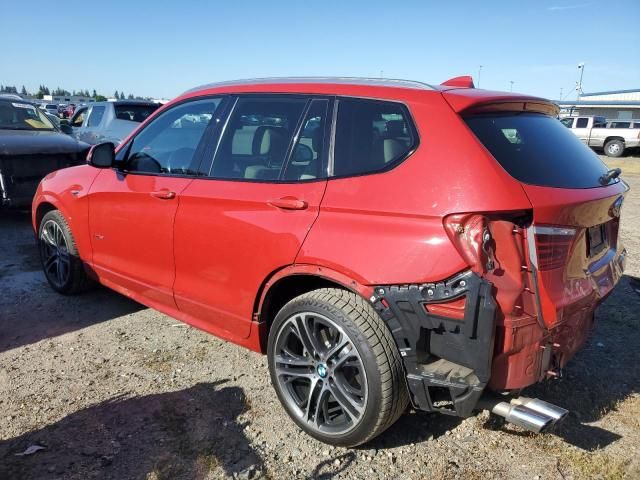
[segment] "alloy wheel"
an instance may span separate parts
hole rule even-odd
[[[319,432],[330,435],[342,435],[352,430],[362,418],[367,402],[367,387],[366,374],[362,360],[354,344],[341,327],[325,316],[312,312],[300,312],[289,317],[282,325],[276,338],[273,362],[279,389],[282,393],[285,401],[292,411],[311,428]]]
[[[43,267],[46,277],[57,287],[62,289],[68,281],[71,270],[71,261],[67,243],[63,230],[58,223],[52,220],[48,220],[41,228],[40,239],[40,250]]]

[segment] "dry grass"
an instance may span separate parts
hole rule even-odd
[[[600,156],[609,168],[621,168],[623,173],[622,174],[623,179],[625,175],[640,175],[640,157],[636,156],[630,156],[616,159],[608,158],[610,157]]]

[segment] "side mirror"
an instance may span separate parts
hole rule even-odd
[[[69,135],[72,135],[73,131],[72,126],[67,123],[63,123],[61,122],[59,127],[62,132]]]
[[[98,168],[110,168],[114,165],[115,159],[115,149],[114,144],[110,142],[106,142],[92,146],[87,155],[87,163],[92,166]]]

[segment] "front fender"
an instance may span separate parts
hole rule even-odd
[[[90,263],[92,258],[92,250],[89,232],[88,215],[88,202],[90,187],[100,171],[88,165],[82,165],[52,172],[43,179],[37,189],[32,206],[32,225],[37,235],[39,217],[38,213],[43,205],[47,204],[60,211],[66,219],[73,234],[77,249],[82,260]]]

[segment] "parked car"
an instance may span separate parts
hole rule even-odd
[[[111,142],[117,145],[142,122],[161,106],[156,102],[129,101],[96,102],[84,107],[78,108],[72,116],[68,126],[62,128],[65,132],[70,134],[82,141],[91,144],[96,144],[104,142]]]
[[[66,106],[65,106],[61,113],[61,117],[64,118],[70,118],[73,114],[75,110],[76,106],[75,104],[70,104]]]
[[[620,157],[629,149],[640,146],[640,128],[618,127],[614,127],[608,126],[606,118],[597,116],[582,116],[578,117],[566,117],[560,120],[563,125],[571,130],[582,142],[591,147],[598,148],[603,148],[606,155],[612,157]]]
[[[393,424],[410,402],[416,409],[466,417],[483,408],[532,431],[542,431],[564,417],[568,411],[543,401],[518,396],[523,388],[557,375],[583,345],[594,323],[594,311],[621,278],[626,254],[619,237],[621,204],[628,189],[616,170],[610,170],[555,119],[558,107],[543,98],[474,89],[468,76],[433,87],[418,82],[351,79],[285,79],[232,82],[195,88],[166,105],[116,148],[110,142],[93,146],[86,165],[64,170],[42,180],[31,211],[45,275],[53,289],[66,295],[81,292],[95,281],[203,330],[267,355],[272,384],[285,410],[304,431],[327,443],[350,446],[367,442]]]
[[[50,119],[51,114],[43,112],[34,104],[24,100],[0,96],[0,207],[24,207],[30,205],[39,182],[46,175],[55,170],[84,163],[89,146],[69,137],[58,130]]]
[[[53,115],[58,115],[58,105],[54,104],[42,104],[40,107],[45,111]]]

